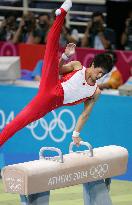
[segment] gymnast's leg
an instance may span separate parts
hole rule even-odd
[[[58,75],[58,61],[57,57],[59,46],[58,48],[60,34],[64,21],[65,16],[67,11],[69,10],[72,5],[71,0],[67,0],[62,4],[61,9],[57,10],[58,11],[56,19],[48,35],[48,39],[45,54],[45,63],[44,68],[42,72],[42,79],[40,83],[40,87],[39,91],[37,95],[10,123],[4,128],[0,134],[0,146],[1,146],[12,136],[18,131],[30,123],[42,117],[52,110],[55,109],[56,98],[55,97],[55,93],[53,93],[54,86],[56,86],[57,85],[59,76]]]
[[[46,49],[44,59],[44,66],[42,69],[42,73],[40,85],[40,92],[44,93],[43,92],[44,89],[48,87],[48,90],[52,90],[58,84],[59,76],[59,70],[58,66],[59,60],[58,61],[59,43],[60,33],[62,29],[63,23],[64,25],[64,21],[66,14],[66,12],[71,6],[72,5],[71,0],[66,0],[62,6],[62,8],[55,11],[58,16],[57,16],[55,21],[48,35],[47,40]],[[67,5],[70,7],[65,8],[65,4],[67,7]],[[60,11],[61,13],[62,14],[58,15]],[[65,9],[65,10],[63,9],[64,7]]]

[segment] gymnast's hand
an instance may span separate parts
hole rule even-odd
[[[72,135],[72,137],[74,144],[77,144],[75,145],[80,146],[80,141],[81,141],[83,140],[79,137],[73,137]]]
[[[71,43],[67,44],[67,45],[65,49],[65,55],[68,57],[70,57],[75,54],[75,50],[76,46],[74,43]]]

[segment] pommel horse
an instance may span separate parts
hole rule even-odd
[[[86,190],[87,183],[94,182],[99,182],[104,179],[123,174],[126,172],[127,167],[128,155],[128,151],[124,148],[120,146],[113,145],[96,148],[93,149],[91,145],[87,142],[81,141],[80,145],[84,145],[88,147],[88,150],[74,152],[73,149],[74,143],[72,142],[69,147],[69,154],[63,155],[60,149],[53,147],[41,147],[39,154],[39,160],[22,163],[6,166],[2,171],[2,178],[4,186],[5,192],[12,193],[17,193],[21,195],[21,199],[24,201],[26,200],[22,197],[30,196],[34,196],[39,193],[42,196],[47,197],[47,201],[46,204],[43,202],[41,203],[39,202],[34,205],[47,205],[48,205],[49,195],[49,191],[52,190],[72,186],[79,184],[84,184]],[[58,156],[52,157],[45,157],[45,152],[48,150],[53,151],[58,153]],[[23,202],[24,205],[34,204],[29,202]],[[95,203],[86,203],[92,205]],[[111,204],[105,202],[105,205]],[[86,192],[84,198],[88,198],[86,196]],[[43,197],[40,198],[43,199]]]

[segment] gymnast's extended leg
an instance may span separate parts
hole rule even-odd
[[[58,77],[59,79],[58,72],[59,74],[58,67],[58,58],[59,40],[60,34],[64,21],[64,19],[68,10],[69,10],[72,5],[71,0],[66,0],[61,7],[61,9],[59,9],[60,15],[57,16],[55,21],[54,22],[48,35],[48,37],[45,54],[44,58],[45,60],[45,64],[42,73],[42,79],[40,83],[40,86],[39,91],[37,95],[11,122],[7,125],[5,127],[0,134],[0,146],[2,145],[12,136],[18,131],[30,123],[42,117],[55,108],[56,99],[55,98],[55,90],[53,93],[53,91],[58,82]]]

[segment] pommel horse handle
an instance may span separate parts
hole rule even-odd
[[[60,162],[63,163],[63,155],[61,150],[57,148],[53,147],[42,147],[39,152],[39,157],[40,159],[44,159],[45,157],[44,156],[44,152],[47,151],[53,151],[58,153],[60,158]]]
[[[90,152],[90,157],[93,157],[93,149],[90,143],[82,141],[80,141],[80,145],[83,145],[87,146]],[[73,151],[73,146],[76,145],[74,142],[71,142],[69,146],[69,153],[72,153]]]

